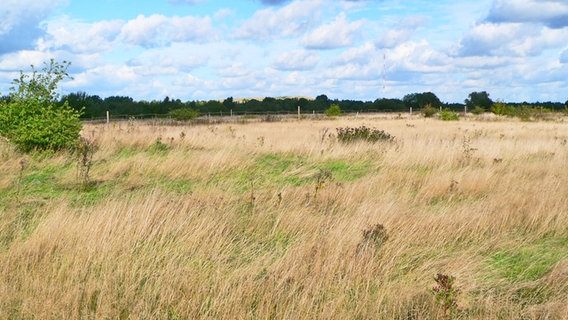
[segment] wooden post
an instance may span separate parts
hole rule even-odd
[[[110,122],[110,114],[108,110],[106,112],[106,123],[109,124]]]
[[[464,105],[464,115],[468,114],[467,113],[467,105]]]
[[[413,110],[412,106],[411,108],[410,106],[410,116],[412,116]]]
[[[233,117],[233,111],[234,110],[230,109],[230,116]]]
[[[302,107],[298,106],[298,111],[297,112],[298,116],[298,120],[302,119],[301,118],[301,108]]]

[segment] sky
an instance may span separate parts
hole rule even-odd
[[[408,93],[433,92],[444,102],[463,102],[473,91],[487,91],[492,99],[511,102],[566,101],[568,97],[568,0],[439,0],[435,1],[365,0],[135,0],[3,0],[0,9],[0,94],[8,94],[12,79],[18,77],[20,70],[29,71],[32,64],[38,69],[51,58],[72,62],[69,72],[72,77],[60,84],[61,94],[82,92],[103,97],[119,95],[132,97],[137,100],[161,100],[167,97],[185,100],[295,96],[315,97],[323,93],[333,99],[374,100],[378,98],[401,98]]]

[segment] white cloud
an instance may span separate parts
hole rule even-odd
[[[568,26],[568,2],[563,0],[495,0],[492,7],[487,20],[491,22],[499,23],[506,22],[515,22],[524,23],[531,22],[544,24],[552,28],[562,28]]]
[[[351,22],[348,21],[346,15],[342,12],[333,22],[321,26],[313,31],[309,34],[303,37],[302,43],[305,47],[315,49],[332,49],[352,45],[360,30],[364,24],[363,20]]]
[[[298,36],[304,33],[314,24],[323,3],[322,0],[306,0],[304,1],[295,1],[286,6],[276,10],[271,8],[259,10],[248,20],[243,23],[235,32],[237,39],[268,40],[277,38]]]
[[[392,48],[404,42],[409,40],[419,27],[423,26],[425,22],[424,18],[420,17],[411,17],[404,20],[396,26],[384,32],[378,37],[376,42],[378,47],[385,48]]]
[[[125,22],[119,20],[88,23],[73,20],[66,16],[62,16],[57,19],[50,20],[43,24],[46,31],[46,35],[38,40],[37,45],[37,50],[44,51],[58,49],[64,49],[73,52],[82,53],[80,52],[89,53],[108,51],[114,47],[114,42]]]
[[[131,59],[128,63],[129,66],[140,68],[140,70],[146,70],[145,74],[178,74],[184,72],[188,72],[197,67],[205,65],[208,61],[207,55],[201,52],[200,47],[190,43],[173,43],[170,47],[162,48],[153,48],[145,51],[135,58]]]
[[[11,52],[22,49],[32,49],[35,41],[44,33],[39,27],[41,21],[48,17],[51,12],[63,5],[67,4],[67,0],[4,0],[0,8],[0,54]]]
[[[532,56],[539,55],[545,50],[558,47],[564,45],[568,35],[568,29],[553,29],[546,27],[520,23],[506,23],[502,24],[488,23],[483,23],[473,27],[460,43],[458,54],[465,56],[491,56],[495,55],[500,56]]]
[[[166,46],[173,42],[195,41],[199,42],[203,42],[214,39],[216,35],[211,23],[210,17],[200,18],[188,16],[184,17],[167,17],[163,15],[155,14],[150,16],[139,15],[136,19],[128,21],[123,27],[119,39],[124,42],[130,44],[145,47]]]
[[[291,52],[287,52],[281,55],[275,60],[274,65],[276,69],[292,71],[293,70],[309,70],[315,68],[319,61],[319,56],[314,53],[303,50],[296,50]]]
[[[221,20],[231,16],[234,14],[233,10],[232,10],[228,8],[222,8],[215,12],[213,16],[215,20]]]

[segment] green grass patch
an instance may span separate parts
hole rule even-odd
[[[269,154],[261,156],[255,159],[253,163],[243,168],[225,170],[217,173],[204,183],[209,186],[222,186],[226,190],[230,189],[234,190],[238,193],[249,192],[252,188],[256,189],[268,187],[272,188],[285,186],[300,187],[307,184],[316,183],[318,174],[322,172],[330,172],[332,177],[331,181],[342,182],[351,182],[361,178],[379,168],[368,161],[350,161],[339,159],[329,160],[322,162],[311,162],[305,157],[298,156],[282,153],[284,154]]]
[[[193,190],[195,186],[195,182],[190,180],[184,179],[160,179],[157,183],[158,186],[168,192],[173,193],[180,195],[189,193]]]
[[[358,161],[350,162],[343,160],[331,160],[324,163],[317,167],[323,170],[327,170],[332,171],[333,179],[340,182],[348,182],[358,180],[377,168],[373,166],[370,162],[366,161]]]
[[[532,281],[540,279],[545,275],[561,260],[568,258],[568,237],[561,239],[547,239],[534,244],[499,251],[490,256],[489,263],[490,267],[497,272],[499,276],[513,282]]]

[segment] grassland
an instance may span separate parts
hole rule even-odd
[[[450,123],[428,118],[370,117],[192,126],[158,126],[141,123],[86,124],[82,135],[99,143],[90,174],[91,183],[86,187],[78,183],[76,162],[68,152],[49,156],[19,154],[5,142],[0,142],[0,319],[444,319],[564,319],[568,313],[568,131],[567,118],[544,122],[523,122],[506,119],[468,119]],[[339,143],[334,136],[336,127],[376,127],[395,136],[395,143]],[[438,272],[455,277],[457,307],[452,314],[436,301],[432,292]],[[381,233],[372,233],[382,224]]]

